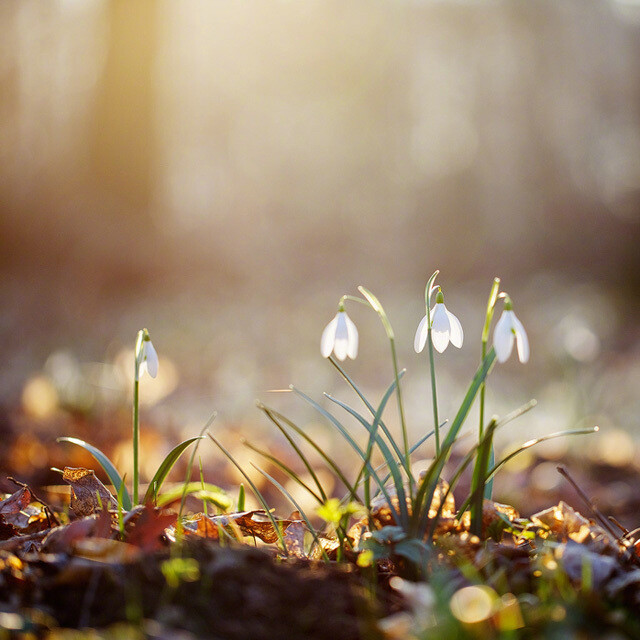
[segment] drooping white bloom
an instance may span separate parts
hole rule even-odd
[[[444,303],[444,296],[440,290],[436,297],[436,303],[430,313],[432,342],[436,350],[441,353],[445,351],[450,341],[456,348],[461,348],[463,341],[463,330],[460,322],[456,316],[447,309]],[[414,341],[414,349],[419,354],[424,348],[428,334],[428,317],[426,314],[421,321],[417,329]]]
[[[142,330],[142,335],[139,341],[139,346],[137,350],[136,356],[138,363],[138,379],[147,371],[152,378],[157,377],[158,367],[158,358],[157,353],[151,341],[147,329]]]
[[[517,346],[518,356],[521,363],[527,363],[530,354],[528,338],[525,330],[522,324],[518,319],[512,309],[512,304],[510,299],[506,298],[503,312],[495,327],[493,339],[493,343],[497,358],[500,363],[505,362],[510,356],[513,349],[514,338]]]
[[[333,350],[338,360],[343,361],[347,356],[353,359],[357,358],[358,346],[358,332],[355,325],[348,316],[344,309],[340,309],[336,315],[326,327],[322,333],[321,342],[321,353],[324,358],[329,357]]]

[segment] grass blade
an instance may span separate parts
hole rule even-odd
[[[285,544],[282,531],[270,510],[269,506],[261,493],[255,484],[227,449],[208,431],[207,432],[208,436],[238,470],[248,483],[264,510],[270,520],[272,525],[282,547],[284,553],[287,557],[289,555]]]
[[[365,405],[374,418],[376,414],[376,411],[373,406],[366,398],[340,364],[332,357],[328,358],[335,368],[336,368],[343,378],[358,396]],[[400,450],[397,446],[394,439],[391,436],[386,425],[382,419],[380,419],[380,427],[392,444],[399,458],[403,456]],[[405,371],[404,370],[398,373],[400,378],[404,375]]]
[[[426,527],[430,507],[437,484],[458,434],[468,414],[480,387],[486,378],[494,363],[496,356],[494,348],[492,347],[475,374],[448,433],[442,445],[441,451],[432,464],[419,486],[415,501],[415,507],[412,516],[412,528],[416,536]]]
[[[83,448],[91,454],[101,466],[109,478],[117,493],[122,491],[122,506],[127,511],[132,510],[132,504],[130,496],[118,472],[113,464],[104,453],[94,446],[80,439],[72,437],[61,437],[56,440],[58,442],[68,442],[74,444]]]
[[[566,430],[550,434],[534,439],[528,441],[521,446],[516,450],[503,458],[496,464],[492,468],[487,475],[487,479],[493,477],[500,467],[520,453],[537,444],[548,440],[564,436],[577,435],[582,435],[595,433],[599,431],[599,427],[597,426],[587,428],[574,430]]]
[[[286,437],[289,439],[289,435],[280,421],[297,433],[300,436],[317,452],[338,477],[350,493],[351,499],[360,501],[356,493],[356,489],[348,480],[343,472],[331,457],[309,436],[297,425],[280,413],[258,402],[258,406]],[[299,455],[305,460],[304,454],[300,451]]]
[[[378,475],[367,460],[365,453],[343,426],[334,416],[323,408],[311,398],[299,390],[292,386],[291,389],[300,397],[308,403],[334,426],[351,447],[366,464],[370,474],[375,480],[388,503],[391,510],[394,511],[393,504],[386,488],[382,483]],[[408,521],[407,502],[399,499],[399,513],[395,513],[400,521],[405,527]],[[396,461],[390,456],[387,459],[386,455],[385,459],[391,464]],[[404,491],[400,480],[400,487],[404,495]],[[365,419],[366,428],[369,429],[368,424]],[[397,469],[395,467],[395,473],[399,476]]]
[[[408,512],[406,509],[406,497],[402,480],[396,461],[386,444],[364,417],[347,405],[327,394],[325,394],[328,399],[337,404],[343,408],[354,417],[370,432],[370,441],[373,437],[381,452],[394,482],[401,512],[405,511],[405,515],[408,522]],[[370,462],[371,453],[368,449],[363,460],[363,468],[371,469]],[[385,485],[378,480],[379,485],[383,486]],[[366,504],[367,509],[370,509],[370,504]],[[380,408],[385,408],[382,404]],[[359,474],[358,481],[361,478]],[[400,505],[404,505],[404,508]]]
[[[395,379],[387,389],[382,399],[378,410],[372,410],[372,416],[374,419],[373,425],[377,428],[379,426],[386,436],[399,459],[403,459],[401,463],[407,472],[408,472],[404,455],[390,432],[382,420],[382,412],[380,408],[384,409],[391,395],[396,387]],[[338,403],[330,394],[325,394],[325,396],[342,407],[354,416],[358,416],[358,420],[361,422],[365,419],[353,409],[344,403]],[[406,372],[406,370],[399,371],[399,378],[402,378]]]
[[[321,504],[324,504],[325,500],[302,480],[297,473],[273,455],[257,447],[246,440],[242,439],[242,444],[248,448],[262,456],[268,460],[299,485],[303,487],[309,494]]]
[[[311,524],[304,511],[297,502],[285,488],[273,477],[256,465],[252,463],[252,466],[266,478],[291,502],[294,507],[301,515],[314,539],[315,544],[317,544],[321,551],[324,560],[328,563],[330,561],[324,549],[321,544],[315,528]]]
[[[151,481],[144,496],[143,503],[146,504],[152,502],[170,471],[183,452],[187,448],[193,443],[203,438],[203,436],[195,436],[184,441],[173,448],[165,458],[158,468]]]
[[[201,482],[195,482],[182,483],[177,486],[166,491],[158,496],[156,501],[157,507],[162,507],[175,501],[182,498],[183,494],[188,495],[203,492],[207,501],[211,502],[224,511],[228,511],[232,505],[231,499],[224,490],[217,486],[206,482],[203,487]]]

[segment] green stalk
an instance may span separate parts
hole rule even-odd
[[[133,472],[133,502],[134,506],[138,504],[139,494],[139,372],[141,361],[142,345],[144,337],[144,330],[140,330],[137,335],[135,350],[134,377],[133,402],[133,463],[134,467]]]
[[[136,378],[134,382],[133,409],[133,463],[134,467],[133,472],[133,504],[138,505],[138,494],[139,490],[138,486],[139,482],[139,381],[137,378],[137,362],[136,365]]]
[[[490,327],[494,312],[496,302],[498,297],[500,285],[500,279],[495,277],[491,288],[486,311],[485,322],[481,338],[482,339],[481,360],[483,362],[486,355],[489,336]],[[485,399],[485,395],[486,383],[483,382],[480,390],[479,399],[479,441],[482,439],[484,427]],[[482,475],[486,475],[488,465],[493,465],[494,461],[494,453],[492,441],[489,446],[489,456],[484,469],[474,469],[474,477]],[[484,497],[488,499],[492,497],[493,480],[489,480],[484,486]],[[480,462],[478,458],[476,465]]]
[[[428,328],[427,339],[429,351],[430,371],[431,382],[432,400],[434,419],[435,442],[436,448],[436,457],[440,452],[440,438],[438,410],[435,369],[435,364],[431,329],[430,306],[431,291],[434,282],[440,270],[436,270],[432,275],[428,281],[425,290],[425,302]]]
[[[500,279],[496,277],[493,282],[488,301],[484,325],[482,335],[482,344],[481,363],[486,356],[490,327],[498,294],[499,293]],[[479,433],[479,438],[482,438],[484,425],[485,393],[486,384],[483,382],[480,391],[480,410]]]
[[[410,450],[403,403],[400,382],[400,378],[396,352],[394,331],[382,306],[378,299],[372,293],[362,286],[359,286],[358,289],[370,304],[373,310],[377,312],[381,320],[390,343],[396,389],[398,409],[401,425],[403,441],[404,455],[409,484],[409,495],[413,495],[414,480],[411,473]]]
[[[437,396],[436,384],[435,367],[433,344],[431,337],[430,312],[428,309],[427,313],[429,326],[427,339],[428,343],[431,377],[432,402],[434,419],[436,455],[437,456],[440,452],[440,441],[439,422]]]

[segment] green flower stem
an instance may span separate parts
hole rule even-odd
[[[500,283],[500,279],[495,276],[490,292],[488,300],[484,326],[482,334],[482,339],[481,356],[483,361],[486,356],[490,327],[494,312],[496,302],[498,298]],[[488,467],[494,465],[494,453],[491,434],[489,443],[487,457],[483,456],[478,458],[474,472],[474,478],[485,478]],[[484,428],[485,396],[486,382],[483,381],[480,389],[479,398],[479,442],[483,437]],[[486,481],[482,480],[484,488],[484,497],[490,499],[492,495],[493,480]]]
[[[431,334],[431,323],[429,306],[427,305],[428,326],[429,325],[427,338],[429,350],[429,355],[431,378],[432,402],[433,407],[436,456],[438,456],[440,452],[440,438],[437,395],[436,384],[435,365],[434,352]]]
[[[367,300],[351,295],[345,294],[340,298],[339,305],[339,310],[344,310],[344,302],[348,300],[349,301],[356,302],[364,305],[368,307],[372,306]]]
[[[133,506],[137,505],[139,497],[139,373],[141,362],[143,339],[144,341],[145,330],[140,330],[137,335],[135,350],[134,379],[133,398],[133,499]]]
[[[493,282],[488,301],[484,325],[482,335],[481,363],[486,356],[490,327],[499,291],[500,283],[500,279],[496,277]],[[483,381],[480,391],[480,396],[479,400],[480,408],[479,433],[480,440],[483,434],[484,424],[485,396],[485,390],[486,386]]]
[[[138,505],[138,495],[139,489],[138,485],[139,481],[139,381],[137,378],[137,363],[136,366],[136,377],[134,381],[133,402],[133,463],[134,467],[133,472],[133,504]]]
[[[382,322],[390,344],[396,387],[398,410],[401,424],[405,462],[409,484],[409,493],[411,497],[413,493],[414,480],[411,473],[410,458],[410,450],[406,425],[400,382],[399,370],[398,366],[394,332],[385,311],[377,298],[372,293],[360,285],[358,289],[366,299],[371,307],[379,316]],[[361,300],[356,297],[355,300]],[[350,295],[347,299],[351,299]]]
[[[433,346],[431,329],[430,306],[430,301],[433,284],[440,270],[436,270],[432,275],[428,281],[425,290],[425,302],[428,328],[427,339],[429,351],[430,371],[431,380],[432,402],[434,418],[434,425],[436,452],[437,457],[440,452],[440,437],[437,396],[434,353]]]

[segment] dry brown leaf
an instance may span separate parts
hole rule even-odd
[[[295,520],[284,531],[283,537],[287,551],[291,555],[298,558],[306,558],[307,556],[304,547],[304,536],[307,529],[304,523],[300,520]]]
[[[372,511],[371,515],[379,528],[396,525],[395,513],[399,511],[399,500],[394,487],[390,487],[386,490],[391,500],[391,507],[384,495],[378,495],[372,502]],[[440,518],[445,520],[454,518],[456,513],[453,493],[449,492],[449,485],[445,480],[440,479],[436,487],[429,510],[429,517],[433,518],[437,515],[441,505]],[[411,513],[411,503],[407,497],[407,508],[410,515]]]
[[[618,572],[620,565],[616,558],[591,551],[585,545],[569,540],[568,542],[559,546],[555,551],[555,556],[561,563],[565,572],[575,584],[582,584],[585,566],[590,566],[590,589],[598,591]]]
[[[579,543],[583,543],[590,538],[602,537],[607,535],[603,529],[580,514],[564,502],[560,501],[556,506],[537,513],[531,516],[531,521],[535,524],[542,525],[546,527],[562,541],[572,540]]]
[[[32,500],[32,494],[28,487],[23,487],[5,499],[0,502],[0,514],[4,515],[17,514],[28,506]]]
[[[74,556],[101,562],[108,564],[127,564],[137,559],[141,555],[141,550],[137,547],[121,541],[101,538],[87,538],[76,541],[72,546]]]
[[[90,536],[94,533],[98,519],[96,516],[90,516],[73,521],[69,524],[51,529],[42,544],[42,550],[49,553],[71,553],[72,544]]]
[[[215,516],[198,515],[197,519],[185,523],[185,534],[216,538],[218,534],[217,530],[218,526],[226,529],[237,527],[243,536],[254,536],[267,543],[276,543],[279,538],[268,514],[263,510],[255,510]],[[276,519],[276,523],[282,528],[283,534],[294,521],[287,519]]]
[[[93,469],[65,467],[63,475],[63,480],[71,486],[71,498],[70,505],[76,515],[80,517],[87,516],[101,510],[103,506],[113,509],[118,509],[117,501],[105,486],[95,475]]]
[[[165,547],[166,543],[163,539],[165,531],[168,527],[175,525],[177,518],[177,514],[167,513],[149,504],[145,505],[139,516],[133,522],[133,526],[127,533],[127,542],[146,551],[153,551]]]

